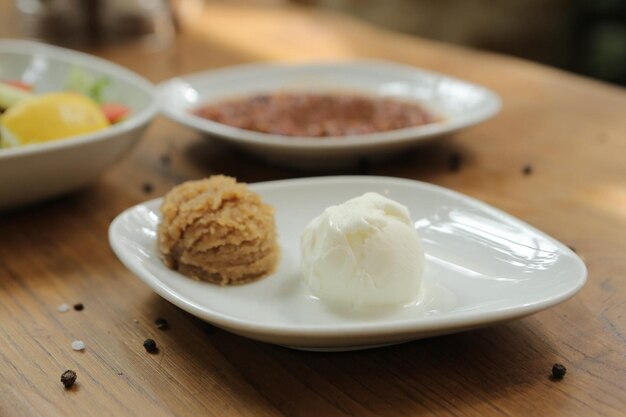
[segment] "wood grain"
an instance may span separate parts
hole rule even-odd
[[[168,49],[148,52],[139,45],[114,46],[92,52],[121,63],[155,81],[193,71],[258,60],[333,59],[359,57],[390,59],[444,72],[491,87],[503,97],[504,109],[494,120],[408,151],[391,162],[335,172],[397,176],[432,182],[472,195],[519,217],[575,248],[589,267],[589,282],[580,294],[562,305],[530,317],[490,328],[369,351],[322,354],[301,352],[255,342],[212,328],[159,298],[119,263],[108,246],[107,227],[114,216],[131,205],[160,195],[181,181],[221,172],[251,182],[319,174],[272,167],[163,119],[156,120],[133,153],[86,190],[0,216],[0,416],[194,416],[526,416],[623,416],[626,408],[626,284],[626,162],[625,90],[517,59],[454,47],[380,30],[344,16],[298,7],[274,8],[182,1],[180,5],[182,33]],[[75,388],[65,392],[58,378],[68,367],[79,373]],[[554,362],[565,363],[569,372],[561,382],[547,378]],[[150,356],[141,345],[147,336],[156,339],[161,353]],[[58,304],[83,302],[85,310],[57,313]],[[462,156],[458,173],[448,170],[451,154]],[[73,352],[69,344],[77,338],[87,343],[85,352]],[[158,330],[152,322],[161,316],[170,322],[168,330]],[[0,17],[11,13],[8,0],[0,1]],[[18,28],[0,27],[1,36],[15,35]],[[522,173],[526,164],[534,168],[529,176]],[[154,187],[150,193],[142,191],[146,182]]]

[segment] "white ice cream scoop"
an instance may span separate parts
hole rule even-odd
[[[335,306],[357,308],[405,305],[418,298],[425,261],[421,240],[411,220],[409,210],[404,206],[379,194],[370,192],[339,205],[329,207],[319,216],[312,220],[305,229],[301,239],[302,275],[316,297]]]

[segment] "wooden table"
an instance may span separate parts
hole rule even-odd
[[[581,293],[561,305],[528,318],[480,330],[373,350],[344,353],[307,353],[251,341],[208,326],[160,298],[122,266],[109,248],[106,231],[112,218],[127,207],[162,194],[181,181],[223,172],[249,182],[312,175],[267,165],[206,140],[195,132],[158,118],[132,154],[84,191],[0,216],[0,415],[13,416],[202,416],[496,416],[623,416],[626,409],[626,284],[626,93],[622,89],[513,58],[453,47],[384,31],[340,15],[299,8],[271,9],[187,1],[181,7],[182,33],[170,48],[151,53],[138,46],[118,46],[92,52],[123,64],[156,82],[186,72],[252,61],[372,57],[392,60],[440,71],[488,86],[503,96],[504,111],[488,122],[415,149],[391,163],[369,167],[365,173],[410,178],[446,186],[478,198],[519,217],[576,249],[589,268],[589,281]],[[58,381],[62,370],[76,369],[79,381],[67,392]],[[555,361],[569,368],[563,381],[551,381],[548,376]],[[141,344],[146,337],[154,338],[161,348],[159,355],[147,355]],[[84,311],[57,312],[58,304],[83,302]],[[449,171],[450,156],[461,154],[462,166],[458,172]],[[70,350],[73,339],[84,340],[88,348],[83,353]],[[157,330],[152,322],[161,316],[171,323],[167,330]],[[0,28],[4,36],[17,34],[7,23]],[[0,2],[0,16],[9,13],[6,0]],[[530,175],[522,173],[525,166],[533,167]]]

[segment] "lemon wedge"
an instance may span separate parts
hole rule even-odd
[[[107,128],[110,124],[97,103],[91,99],[80,94],[68,92],[59,92],[40,95],[23,100],[12,106],[0,117],[0,127],[3,146],[15,146],[45,142],[93,132]]]

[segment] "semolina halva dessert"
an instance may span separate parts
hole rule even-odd
[[[218,175],[205,179],[186,182],[173,188],[165,197],[161,207],[162,218],[158,228],[158,248],[165,264],[170,268],[176,270],[189,277],[221,285],[243,284],[260,278],[274,271],[278,262],[280,251],[277,242],[274,218],[274,209],[263,202],[259,196],[248,188],[246,184],[236,182],[234,178]]]

